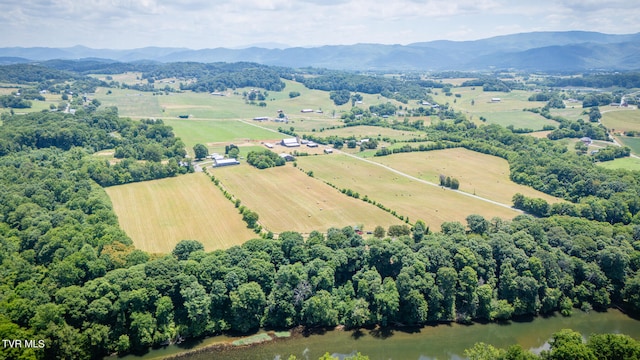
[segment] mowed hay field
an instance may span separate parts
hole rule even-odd
[[[368,203],[345,195],[316,179],[312,178],[290,165],[260,170],[243,163],[239,166],[212,169],[211,173],[220,180],[224,187],[250,209],[259,213],[259,222],[269,230],[278,233],[289,230],[307,233],[313,230],[324,232],[330,227],[338,227],[362,225],[365,230],[373,230],[377,225],[386,226],[403,223],[388,213]],[[324,156],[308,156],[316,159]]]
[[[541,198],[552,204],[562,200],[531,188],[511,181],[509,177],[509,165],[507,161],[495,156],[484,154],[461,148],[423,152],[404,153],[381,157],[374,157],[373,160],[405,173],[431,182],[438,183],[440,174],[457,178],[460,182],[459,190],[505,204],[512,205],[512,196],[519,192],[528,197]]]
[[[403,176],[381,166],[341,154],[333,154],[328,156],[299,157],[297,161],[299,166],[307,171],[312,170],[316,177],[332,183],[341,188],[348,188],[358,192],[361,196],[365,195],[404,216],[408,216],[411,222],[421,219],[435,230],[440,228],[441,222],[452,221],[459,221],[465,224],[465,218],[471,214],[480,214],[489,219],[496,216],[501,218],[510,219],[519,214],[516,210],[497,205],[467,196],[458,192],[426,184]]]
[[[179,241],[186,239],[193,239],[202,243],[207,251],[218,249],[225,249],[256,237],[255,233],[249,229],[232,203],[224,197],[204,173],[195,173],[164,179],[109,187],[105,189],[110,197],[122,228],[132,239],[137,248],[154,253],[170,253]]]

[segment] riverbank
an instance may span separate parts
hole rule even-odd
[[[332,330],[295,328],[291,330],[290,337],[275,338],[275,332],[263,332],[247,337],[216,337],[203,340],[201,346],[187,350],[176,346],[172,346],[162,351],[153,350],[141,357],[126,357],[122,360],[178,359],[193,360],[201,360],[214,358],[218,360],[258,360],[279,358],[285,360],[290,354],[302,358],[316,359],[328,352],[338,357],[359,351],[373,360],[434,358],[441,359],[461,358],[465,349],[471,348],[476,342],[484,342],[493,346],[505,348],[513,344],[519,344],[525,349],[538,352],[545,349],[547,342],[553,333],[569,327],[586,335],[597,333],[624,333],[640,340],[640,321],[631,318],[616,309],[611,309],[604,313],[575,311],[571,318],[558,315],[501,323],[474,323],[470,325],[463,325],[455,323],[415,328],[373,329],[345,330],[339,327]],[[268,333],[272,340],[242,345],[233,345],[234,341]]]

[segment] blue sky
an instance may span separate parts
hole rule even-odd
[[[588,30],[614,34],[640,33],[640,6],[632,5],[634,1],[557,0],[517,1],[493,0],[389,0],[383,1],[345,0],[138,0],[4,0],[0,4],[0,26],[4,29],[0,41],[0,47],[18,46],[27,47],[39,46],[60,47],[82,45],[94,48],[128,49],[148,46],[183,47],[194,49],[225,47],[233,48],[256,44],[285,44],[291,46],[310,46],[367,43],[402,44],[434,40],[472,40],[500,35],[536,31]]]

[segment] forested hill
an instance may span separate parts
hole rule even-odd
[[[162,62],[230,62],[247,61],[270,65],[293,67],[304,67],[308,66],[347,70],[419,70],[423,71],[511,69],[537,71],[633,70],[640,69],[640,59],[637,55],[640,51],[640,34],[616,35],[579,31],[563,32],[540,32],[516,34],[472,41],[436,41],[403,45],[361,44],[351,45],[270,49],[253,47],[244,49],[231,49],[221,48],[196,50],[173,48],[147,48],[127,50],[98,50],[79,46],[61,49],[51,48],[0,48],[0,57],[7,61],[65,59],[99,58],[127,62],[146,60]]]

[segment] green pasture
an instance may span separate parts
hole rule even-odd
[[[604,162],[597,162],[596,164],[604,168],[611,169],[623,169],[636,171],[640,171],[640,159],[631,157],[627,157],[625,158],[621,158],[610,161]]]
[[[535,130],[542,130],[545,125],[552,125],[557,127],[558,123],[552,120],[547,119],[538,114],[526,111],[516,111],[479,113],[472,119],[478,124],[479,117],[482,116],[487,119],[485,123],[492,124],[497,124],[506,127],[510,125],[517,129],[522,128],[527,128]]]
[[[626,146],[630,148],[632,153],[640,155],[640,138],[638,137],[616,136],[617,140],[618,140],[625,146]]]
[[[176,136],[180,137],[188,148],[192,148],[195,144],[199,143],[206,144],[222,142],[235,142],[265,140],[279,140],[287,137],[287,135],[274,132],[237,120],[201,120],[179,119],[166,119],[165,117],[164,122],[173,128]]]
[[[165,95],[154,95],[149,92],[142,92],[134,90],[105,88],[98,88],[94,97],[100,101],[103,107],[110,106],[117,106],[120,116],[136,118],[148,118],[164,116],[160,103],[159,98],[167,96]],[[111,93],[107,94],[109,90]]]
[[[640,131],[640,110],[635,110],[620,108],[601,107],[602,118],[601,121],[610,131],[617,133],[628,131]]]
[[[565,102],[566,108],[564,109],[551,109],[550,112],[552,116],[560,116],[568,120],[575,121],[579,119],[584,119],[582,120],[588,121],[588,115],[584,114],[585,109],[583,109],[581,103],[577,103],[573,104]]]

